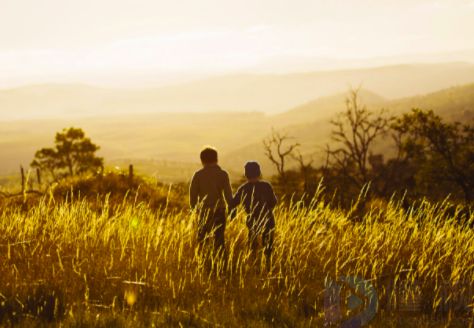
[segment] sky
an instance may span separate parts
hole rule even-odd
[[[278,62],[279,58],[319,58],[323,60],[348,60],[409,54],[449,52],[474,48],[474,0],[382,0],[192,0],[74,0],[0,0],[0,87],[31,82],[74,80],[99,84],[109,84],[118,77],[139,76],[144,80],[159,77],[165,80],[230,72],[251,71],[268,62]]]

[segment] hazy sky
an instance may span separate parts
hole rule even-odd
[[[0,0],[0,79],[18,79],[29,76],[52,76],[62,74],[78,74],[116,72],[232,71],[250,67],[279,56],[300,56],[348,59],[418,53],[434,53],[474,48],[474,0],[398,0],[394,1],[380,0],[199,0],[129,0]]]

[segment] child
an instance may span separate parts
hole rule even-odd
[[[194,210],[199,203],[202,202],[202,209],[200,209],[198,235],[199,249],[202,250],[202,245],[209,234],[213,233],[214,241],[214,248],[217,253],[224,256],[224,260],[227,261],[227,254],[225,246],[225,239],[224,235],[226,222],[226,202],[230,207],[232,200],[232,187],[231,189],[229,174],[218,165],[218,154],[216,149],[207,145],[201,152],[200,157],[203,167],[201,170],[196,171],[192,179],[189,192],[191,209]]]
[[[273,245],[275,222],[273,210],[277,202],[272,185],[268,182],[264,181],[260,181],[261,173],[260,165],[254,161],[250,161],[245,164],[245,175],[248,181],[239,188],[232,201],[233,216],[235,216],[237,206],[242,203],[247,214],[246,224],[249,229],[248,236],[248,240],[249,246],[255,255],[258,248],[258,236],[262,234],[262,245],[264,253],[270,261]],[[267,265],[271,262],[268,260]]]

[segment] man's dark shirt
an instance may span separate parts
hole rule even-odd
[[[276,205],[277,201],[272,185],[268,182],[264,181],[259,181],[255,182],[248,182],[244,184],[239,188],[232,201],[232,209],[236,208],[239,204],[243,204],[247,214],[249,214],[247,222],[253,224],[252,222],[259,221],[264,219],[266,220],[265,224],[269,226],[269,228],[273,228],[275,225],[273,210]]]
[[[228,173],[216,164],[207,164],[200,170],[196,171],[191,182],[189,194],[190,196],[190,206],[194,209],[198,203],[198,202],[203,201],[203,207],[205,208],[226,209],[226,202],[230,207],[232,200],[232,190]]]

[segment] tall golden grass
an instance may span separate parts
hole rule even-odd
[[[275,210],[276,222],[275,245],[270,270],[266,269],[265,257],[259,255],[254,263],[247,246],[247,230],[242,213],[226,227],[226,243],[229,254],[228,270],[223,273],[219,269],[223,262],[218,258],[202,259],[196,250],[196,214],[185,209],[164,205],[156,210],[130,193],[121,203],[112,203],[107,199],[80,199],[73,195],[61,202],[47,196],[26,210],[15,205],[4,205],[0,219],[0,324],[4,326],[19,324],[24,326],[93,327],[223,326],[228,327],[320,327],[324,325],[324,279],[328,276],[357,276],[369,281],[376,287],[379,298],[378,313],[369,325],[386,327],[386,318],[407,315],[399,312],[389,312],[386,304],[391,290],[386,286],[399,280],[419,281],[422,300],[421,311],[409,315],[447,316],[450,320],[457,314],[437,312],[443,298],[442,281],[474,281],[474,249],[472,231],[447,212],[449,203],[433,204],[425,201],[406,212],[399,202],[392,201],[369,209],[362,219],[355,222],[345,212],[326,203],[319,191],[309,206],[300,201],[281,203]]]

